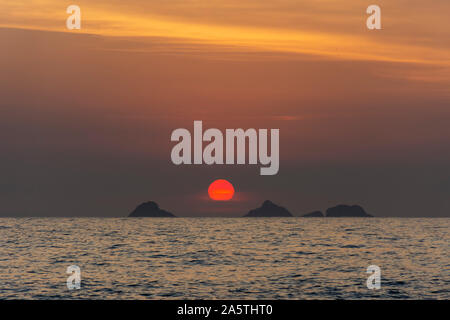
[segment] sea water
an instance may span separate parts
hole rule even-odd
[[[247,299],[450,299],[450,267],[449,242],[450,218],[182,218],[0,218],[0,299]],[[381,269],[381,288],[369,290],[366,284],[368,276],[367,269],[372,264]],[[80,289],[69,290],[67,284],[67,268],[74,265],[80,268]]]

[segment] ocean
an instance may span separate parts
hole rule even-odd
[[[450,218],[0,218],[0,299],[450,299],[450,294]],[[80,289],[69,290],[67,286],[67,268],[73,264],[80,268]],[[381,269],[379,289],[368,289],[366,282],[370,274],[366,270],[372,264]]]

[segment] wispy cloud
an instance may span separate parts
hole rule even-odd
[[[424,12],[423,21],[419,20],[409,29],[400,23],[408,15],[415,17],[414,5],[405,6],[401,12],[399,5],[385,4],[387,14],[383,14],[384,30],[370,32],[365,29],[365,8],[356,0],[339,1],[331,0],[323,0],[312,3],[286,0],[275,3],[267,1],[251,1],[247,2],[218,0],[214,1],[163,1],[157,0],[146,2],[135,0],[124,3],[116,1],[88,1],[78,1],[82,11],[82,33],[86,33],[118,37],[158,37],[181,40],[192,45],[219,45],[238,52],[243,50],[315,55],[329,59],[364,60],[402,62],[450,66],[449,48],[432,38],[423,42],[424,37],[433,34],[425,32],[430,29],[428,23],[434,23],[440,37],[445,37],[449,24],[440,12],[450,5],[438,0],[433,1],[437,14],[433,22],[430,17],[429,10]],[[10,27],[57,31],[65,31],[64,26],[66,17],[65,8],[60,1],[51,0],[33,1],[3,1],[0,5],[0,21],[2,27]],[[419,30],[417,39],[411,37],[411,30]],[[124,47],[120,50],[142,50]],[[393,17],[392,11],[398,15]]]

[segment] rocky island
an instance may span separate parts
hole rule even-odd
[[[313,212],[302,215],[302,217],[324,217],[324,214],[320,211],[313,211]]]
[[[364,209],[361,206],[357,205],[351,205],[353,206],[345,205],[337,205],[339,206],[332,207],[326,210],[326,216],[329,217],[372,217],[372,215],[366,213]]]
[[[171,213],[166,211],[159,208],[159,206],[156,202],[150,201],[143,203],[136,207],[129,215],[129,217],[174,217],[176,216]]]
[[[283,207],[279,206],[268,200],[265,200],[261,207],[251,210],[243,217],[291,217],[293,216],[288,210]]]

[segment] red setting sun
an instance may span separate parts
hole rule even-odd
[[[235,192],[234,188],[232,184],[226,180],[222,179],[218,179],[211,183],[208,189],[208,193],[210,198],[213,200],[220,201],[224,201],[231,200]]]

